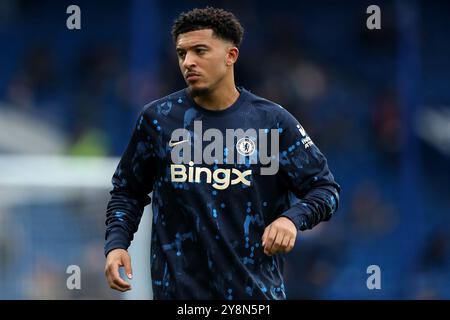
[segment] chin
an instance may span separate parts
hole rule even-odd
[[[193,84],[195,85],[188,85],[188,89],[190,94],[192,97],[204,95],[209,93],[210,92],[210,88],[206,86],[201,86],[197,85]]]

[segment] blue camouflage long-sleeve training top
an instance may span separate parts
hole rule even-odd
[[[326,159],[312,141],[298,121],[287,111],[277,104],[257,96],[239,87],[240,96],[233,105],[222,111],[211,111],[198,106],[185,89],[148,104],[140,114],[130,141],[112,178],[113,188],[106,215],[105,254],[116,248],[128,248],[138,227],[145,206],[151,202],[149,195],[152,191],[151,276],[154,299],[286,299],[283,275],[283,254],[268,256],[264,254],[261,239],[265,228],[278,217],[285,216],[292,220],[298,230],[311,229],[320,222],[329,220],[338,207],[340,189],[328,167]]]

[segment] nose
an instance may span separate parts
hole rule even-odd
[[[196,65],[194,55],[192,53],[188,52],[187,51],[183,62],[183,66],[185,69],[189,69],[195,66]]]

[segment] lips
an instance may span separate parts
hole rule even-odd
[[[186,80],[195,80],[199,78],[200,76],[200,74],[191,72],[187,72],[185,78],[186,76]]]

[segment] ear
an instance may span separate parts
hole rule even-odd
[[[237,60],[239,55],[239,51],[237,47],[229,47],[228,50],[228,52],[226,56],[226,65],[229,66],[233,65]]]

